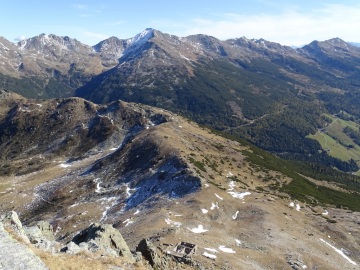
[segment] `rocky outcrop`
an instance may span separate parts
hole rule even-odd
[[[15,234],[22,238],[23,241],[27,243],[30,243],[28,236],[27,236],[20,220],[17,213],[13,211],[10,211],[5,214],[0,216],[0,221],[3,225],[5,228],[9,228],[14,231]]]
[[[120,256],[126,258],[127,263],[135,262],[135,259],[119,231],[109,224],[102,225],[95,223],[75,236],[72,241],[67,244],[64,248],[60,250],[60,244],[55,239],[52,225],[45,221],[38,222],[35,226],[27,227],[23,226],[16,212],[10,211],[5,214],[0,216],[0,269],[9,270],[21,270],[25,269],[38,270],[48,269],[38,256],[30,249],[31,245],[43,251],[52,253],[65,252],[71,254],[76,254],[82,251],[89,252],[98,252],[103,256],[117,257]],[[141,255],[137,254],[137,261],[141,261]]]
[[[36,226],[29,227],[25,227],[25,231],[30,241],[30,243],[43,250],[49,251],[53,253],[55,253],[56,249],[56,243],[54,242],[55,238],[53,233],[53,229],[52,225],[45,221],[39,221]]]
[[[35,255],[33,251],[24,244],[17,241],[5,230],[3,223],[0,222],[0,248],[1,252],[0,261],[0,269],[7,270],[22,270],[26,269],[39,270],[43,270],[48,269],[44,263]],[[12,212],[6,215],[8,217],[17,217],[16,212]],[[6,219],[4,223],[8,222]],[[18,226],[19,224],[15,225]]]
[[[154,269],[170,269],[169,266],[169,262],[166,257],[162,256],[161,251],[156,248],[149,239],[145,239],[141,240],[136,249],[137,252],[141,252],[142,256],[147,260]]]
[[[111,225],[109,224],[102,224],[94,223],[88,228],[82,231],[72,239],[72,241],[62,250],[66,252],[75,254],[83,250],[86,251],[94,252],[101,251],[104,255],[117,256],[121,256],[129,258],[130,260],[134,260],[131,252],[120,232]]]

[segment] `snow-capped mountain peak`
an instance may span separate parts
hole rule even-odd
[[[140,46],[153,37],[154,37],[154,32],[155,30],[151,28],[146,28],[145,30],[133,37],[127,40],[127,45],[130,46]]]

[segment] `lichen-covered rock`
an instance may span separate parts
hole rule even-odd
[[[131,252],[120,232],[111,225],[109,224],[102,224],[95,223],[88,228],[82,231],[72,239],[72,242],[77,245],[79,245],[80,250],[87,250],[92,252],[101,251],[107,255],[116,256],[123,256],[128,258],[134,260]],[[73,244],[69,248],[75,250],[72,246]],[[66,253],[68,251],[65,249]]]
[[[30,241],[26,234],[21,222],[19,219],[18,214],[14,211],[10,211],[5,214],[0,216],[0,222],[2,222],[4,227],[7,228],[11,228],[16,234],[22,238],[24,242],[29,243],[30,243]]]
[[[53,228],[51,224],[49,222],[45,221],[39,221],[36,226],[39,228],[42,234],[46,239],[50,241],[54,241],[55,239],[54,233],[53,232]]]

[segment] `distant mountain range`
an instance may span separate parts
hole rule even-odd
[[[331,123],[328,117],[344,111],[356,124],[360,117],[360,75],[360,48],[337,38],[321,42],[315,41],[301,48],[296,49],[261,39],[240,38],[221,41],[213,37],[199,34],[181,38],[152,29],[147,29],[133,38],[124,40],[112,37],[92,47],[85,45],[74,39],[43,34],[14,44],[0,37],[0,56],[3,60],[0,69],[0,87],[20,94],[30,98],[44,98],[76,96],[85,98],[96,103],[105,103],[119,99],[126,101],[142,103],[168,109],[223,132],[247,139],[258,146],[282,157],[333,167],[346,171],[357,171],[359,156],[355,155],[350,158],[341,158],[327,149],[321,141],[308,137]],[[347,135],[348,142],[345,146],[357,146],[356,142]]]
[[[354,46],[360,47],[360,43],[350,42],[349,43]]]

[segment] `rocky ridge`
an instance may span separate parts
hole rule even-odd
[[[221,137],[180,116],[158,108],[118,101],[105,105],[97,105],[79,98],[48,100],[30,100],[3,93],[9,100],[1,115],[0,149],[6,153],[1,160],[0,208],[2,212],[13,210],[18,212],[22,221],[33,235],[29,241],[51,253],[55,250],[47,238],[38,237],[52,226],[55,238],[60,244],[68,253],[75,253],[79,261],[83,250],[90,250],[115,255],[123,252],[117,242],[120,237],[117,233],[108,231],[113,227],[120,232],[136,260],[140,259],[139,251],[153,267],[201,269],[261,269],[295,267],[338,269],[358,269],[360,231],[357,225],[360,221],[360,213],[346,209],[337,209],[332,205],[321,202],[319,197],[308,200],[295,200],[291,194],[284,191],[290,183],[302,183],[307,189],[312,186],[306,180],[294,179],[279,171],[265,167],[249,157],[272,161],[270,157],[246,144]],[[181,249],[185,244],[196,248],[190,259],[182,257]],[[98,237],[107,236],[105,243],[98,242]],[[313,189],[323,188],[319,180]],[[348,193],[335,193],[343,198]],[[176,259],[180,255],[180,264]]]
[[[137,258],[139,267],[133,265],[135,260],[127,245],[123,239],[119,231],[115,229],[109,224],[98,225],[94,224],[74,237],[74,239],[65,245],[55,241],[53,227],[48,223],[44,221],[40,221],[37,225],[29,227],[24,227],[20,221],[16,212],[11,211],[0,217],[0,244],[2,251],[0,266],[3,270],[29,269],[38,270],[49,269],[46,265],[50,261],[52,257],[54,258],[60,254],[66,258],[66,254],[76,254],[80,252],[90,255],[96,253],[106,257],[120,257],[124,259],[121,265],[112,265],[108,262],[108,267],[105,266],[101,269],[120,269],[119,266],[128,267],[125,269],[145,269],[145,266],[141,267],[142,261],[141,253],[139,253]],[[64,269],[62,265],[55,269]],[[92,269],[85,266],[81,269]],[[46,256],[40,253],[46,253]],[[96,257],[98,255],[91,255]]]

